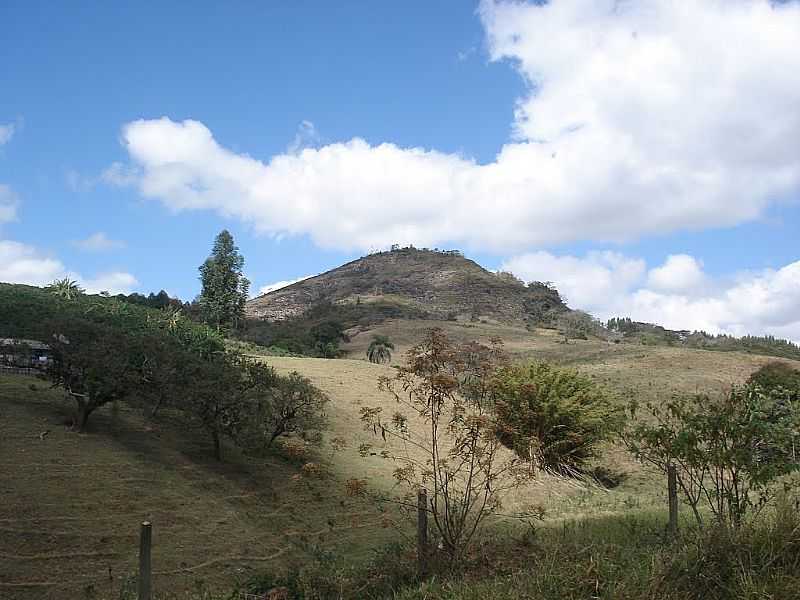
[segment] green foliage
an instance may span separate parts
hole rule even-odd
[[[71,300],[84,294],[85,290],[79,286],[78,282],[73,280],[68,277],[64,277],[63,279],[56,280],[46,287],[45,290],[50,293],[66,300]]]
[[[396,348],[386,335],[373,335],[373,339],[371,341],[366,353],[369,361],[373,363],[378,364],[389,362],[391,359],[391,351]]]
[[[490,394],[499,422],[498,435],[503,444],[512,449],[523,458],[545,468],[563,473],[573,473],[583,470],[590,459],[596,457],[600,444],[618,430],[622,415],[605,393],[590,380],[574,371],[556,367],[543,362],[534,362],[527,365],[505,367],[495,374],[491,382]]]
[[[279,354],[299,355],[326,358],[336,358],[341,355],[340,343],[349,339],[345,332],[348,325],[371,323],[370,318],[376,314],[363,305],[344,306],[323,301],[314,305],[302,315],[288,320],[272,322],[249,320],[245,329],[235,334],[241,339],[255,343],[263,347],[272,348],[271,353]]]
[[[530,326],[551,325],[557,320],[559,315],[568,310],[564,300],[552,283],[533,281],[527,285],[527,292],[523,301],[523,309],[526,315],[526,319]]]
[[[243,377],[240,368],[241,357],[222,353],[203,358],[195,353],[183,366],[181,379],[184,384],[182,393],[173,400],[188,418],[194,421],[209,434],[213,444],[214,455],[217,460],[222,460],[222,438],[236,439],[241,429],[247,422],[249,415],[241,400],[240,390]]]
[[[82,296],[68,300],[33,287],[0,285],[0,301],[5,309],[0,314],[0,336],[45,340],[51,346],[52,362],[47,373],[53,383],[63,388],[76,403],[75,427],[82,430],[94,410],[110,402],[121,400],[143,406],[153,418],[164,405],[179,410],[185,419],[203,428],[211,438],[217,459],[221,457],[223,439],[249,447],[267,447],[280,435],[299,435],[316,440],[324,423],[323,408],[328,399],[305,378],[295,373],[287,377],[279,376],[268,366],[226,349],[223,339],[215,329],[189,321],[176,306],[156,311],[125,301],[97,296]]]
[[[585,312],[577,310],[571,310],[560,313],[555,320],[555,324],[559,331],[564,337],[564,342],[567,343],[571,339],[580,339],[585,340],[591,335],[599,335],[601,331],[602,327],[592,316]]]
[[[261,573],[253,577],[243,586],[247,593],[262,594],[269,598],[270,593],[287,600],[376,600],[394,597],[394,593],[416,582],[416,566],[412,548],[407,544],[392,543],[375,551],[375,555],[365,564],[355,564],[342,558],[322,552],[309,552],[311,560],[282,573]]]
[[[647,404],[650,419],[638,422],[625,433],[625,442],[637,458],[666,472],[669,464],[676,465],[679,486],[698,523],[704,522],[699,507],[704,506],[710,510],[718,522],[738,527],[751,508],[764,506],[774,489],[771,484],[777,479],[800,468],[795,454],[796,438],[800,417],[796,403],[789,401],[780,390],[766,391],[755,385],[734,388],[719,397],[713,397],[703,394],[690,397],[676,397],[662,406]],[[638,406],[633,402],[630,411],[635,415]]]
[[[120,348],[116,329],[108,324],[74,320],[55,323],[53,338],[50,344],[52,352],[52,362],[48,368],[47,375],[53,384],[62,387],[69,396],[75,400],[77,407],[73,425],[79,431],[83,431],[92,412],[107,403],[125,398],[132,392],[139,380],[130,343]]]
[[[322,432],[327,422],[324,409],[329,400],[327,396],[312,384],[310,380],[296,372],[284,377],[276,375],[271,367],[255,362],[250,362],[245,366],[246,376],[242,392],[242,405],[246,407],[247,420],[242,429],[241,438],[245,447],[252,449],[263,449],[271,447],[277,438],[282,436],[297,435],[308,441],[316,443],[320,441]]]
[[[655,324],[633,321],[628,317],[615,317],[608,320],[607,327],[610,331],[622,333],[626,339],[640,340],[642,344],[678,346],[715,351],[736,351],[794,359],[800,359],[800,346],[790,341],[769,336],[743,336],[739,338],[724,334],[714,335],[701,331],[674,331]]]
[[[661,589],[669,591],[670,597],[691,600],[727,600],[731,598],[794,598],[800,581],[800,523],[796,504],[792,507],[784,496],[779,503],[776,512],[751,525],[736,528],[714,527],[689,532],[677,545],[674,552],[664,555],[664,561],[656,573]]]
[[[243,276],[244,259],[235,245],[233,238],[227,230],[223,230],[215,239],[211,256],[200,266],[202,289],[199,301],[204,313],[205,322],[218,328],[229,325],[235,329],[244,318],[244,309],[249,293],[250,282]]]
[[[50,344],[53,361],[47,373],[53,383],[62,387],[76,402],[75,427],[83,430],[92,411],[109,402],[122,399],[153,402],[157,408],[164,397],[180,391],[185,383],[176,375],[193,356],[205,357],[217,354],[224,350],[222,339],[210,329],[193,324],[184,318],[168,311],[155,311],[110,298],[82,295],[68,299],[41,289],[25,286],[0,285],[0,302],[4,309],[0,314],[0,335],[38,340]]]
[[[733,530],[718,528],[687,532],[678,540],[665,540],[661,534],[662,522],[636,515],[565,523],[563,527],[537,530],[528,541],[505,540],[486,544],[479,562],[466,572],[397,590],[391,597],[397,600],[425,599],[430,600],[516,600],[521,598],[556,600],[684,600],[785,599],[796,598],[800,577],[800,538],[797,517],[766,519],[756,525]]]
[[[782,362],[774,361],[766,364],[753,373],[748,379],[748,383],[760,386],[763,390],[771,391],[781,389],[788,394],[795,401],[800,400],[800,370]]]
[[[143,306],[156,309],[177,308],[184,309],[184,304],[180,299],[170,297],[166,291],[162,290],[156,294],[151,293],[146,296],[142,294],[135,292],[127,295],[121,294],[114,296],[116,299]]]
[[[734,530],[721,528],[689,529],[678,539],[664,538],[662,515],[632,514],[568,521],[553,527],[544,526],[483,537],[466,561],[443,568],[432,580],[419,582],[415,576],[413,547],[395,544],[382,550],[369,564],[358,566],[333,557],[323,557],[286,573],[258,575],[244,588],[252,593],[284,592],[289,600],[310,599],[362,600],[390,598],[397,600],[487,600],[545,599],[550,600],[682,600],[793,599],[800,584],[800,523],[793,508]]]

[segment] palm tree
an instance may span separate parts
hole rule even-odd
[[[391,350],[395,349],[394,345],[387,336],[381,335],[374,335],[366,353],[369,361],[377,364],[391,361]]]
[[[67,277],[62,279],[56,280],[44,289],[54,295],[58,296],[67,300],[71,300],[83,294],[85,290],[79,286],[78,282]]]

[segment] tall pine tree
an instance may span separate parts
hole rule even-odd
[[[202,290],[199,300],[206,323],[218,329],[229,326],[235,328],[243,321],[245,304],[248,298],[250,282],[243,274],[244,259],[234,241],[232,235],[226,230],[222,230],[215,239],[211,256],[199,267]]]

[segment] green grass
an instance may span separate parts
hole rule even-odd
[[[789,600],[797,597],[800,584],[800,540],[797,517],[764,519],[739,531],[684,529],[682,535],[674,540],[665,537],[661,515],[617,516],[600,519],[587,519],[565,524],[562,530],[550,528],[523,539],[510,537],[483,546],[484,564],[477,561],[463,573],[409,586],[394,596],[395,600],[467,600],[489,598],[500,600],[530,599],[535,600],[754,600],[758,599]]]

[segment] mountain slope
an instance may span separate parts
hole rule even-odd
[[[489,272],[457,251],[441,251],[405,248],[368,255],[322,274],[258,297],[247,303],[248,317],[271,320],[283,320],[301,315],[312,306],[324,302],[339,304],[392,303],[404,308],[408,314],[435,319],[472,318],[484,317],[506,322],[542,319],[545,314],[565,311],[566,307],[556,290],[538,282],[527,286],[509,274]]]

